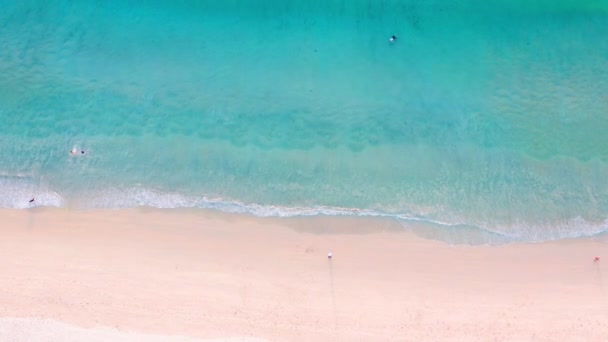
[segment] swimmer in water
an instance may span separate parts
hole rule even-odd
[[[396,35],[392,35],[389,39],[389,42],[393,43],[394,42],[397,40],[397,36]]]

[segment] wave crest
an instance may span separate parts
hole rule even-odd
[[[598,222],[592,222],[580,217],[558,223],[529,225],[520,223],[508,225],[476,224],[455,218],[443,221],[429,218],[415,213],[393,213],[380,210],[329,206],[285,206],[256,204],[203,196],[195,196],[141,187],[134,187],[126,189],[113,188],[78,196],[68,201],[56,192],[37,184],[27,177],[14,177],[0,176],[3,192],[0,198],[0,207],[22,209],[37,206],[67,207],[84,210],[131,208],[145,206],[160,208],[191,208],[212,209],[230,213],[254,215],[260,217],[354,216],[359,217],[373,217],[395,219],[403,225],[404,229],[408,229],[423,237],[444,241],[453,244],[477,245],[482,244],[500,244],[512,242],[537,242],[569,238],[588,237],[608,232],[608,218]],[[28,203],[32,196],[36,199],[35,204]]]

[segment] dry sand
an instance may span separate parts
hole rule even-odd
[[[478,247],[454,246],[418,238],[389,220],[334,218],[264,219],[199,210],[170,210],[138,209],[114,211],[76,212],[63,209],[36,209],[32,210],[0,210],[0,341],[98,341],[107,340],[144,341],[171,340],[166,335],[175,335],[174,342],[195,339],[259,338],[272,341],[608,341],[608,298],[602,275],[608,276],[608,243],[598,240],[584,239],[539,244]],[[595,255],[605,256],[605,260],[593,262]],[[328,252],[334,253],[330,262]]]

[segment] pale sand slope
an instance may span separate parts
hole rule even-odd
[[[133,210],[80,212],[58,209],[37,210],[0,210],[0,313],[2,317],[46,318],[62,322],[50,327],[46,320],[25,320],[25,329],[10,319],[0,320],[1,341],[28,341],[58,329],[91,329],[62,335],[64,341],[104,340],[99,329],[118,329],[133,339],[133,334],[177,335],[203,339],[252,337],[278,341],[608,341],[608,299],[601,274],[608,274],[608,244],[597,239],[498,247],[454,247],[438,242],[424,240],[407,233],[394,221],[338,218],[294,219],[262,219],[197,210]],[[599,264],[592,261],[595,255],[606,256]],[[333,252],[333,261],[327,260],[327,252]]]
[[[0,339],[10,341],[44,342],[49,341],[75,341],[98,342],[114,341],[129,342],[262,342],[265,340],[257,339],[234,338],[226,339],[208,339],[204,340],[178,336],[150,335],[138,333],[120,331],[115,328],[104,328],[100,327],[88,329],[66,324],[55,320],[40,318],[0,318]]]

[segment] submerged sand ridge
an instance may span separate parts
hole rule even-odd
[[[453,341],[608,341],[608,297],[605,286],[608,260],[592,261],[607,251],[605,242],[589,239],[522,245],[464,247],[418,238],[390,220],[337,218],[265,219],[200,210],[129,209],[114,211],[74,212],[66,209],[39,209],[31,210],[2,210],[0,247],[0,340],[35,340],[43,331],[73,331],[65,340],[81,341],[83,336],[106,336],[108,329],[124,340],[157,336],[198,339],[257,338],[272,341],[411,341],[430,340]]]

